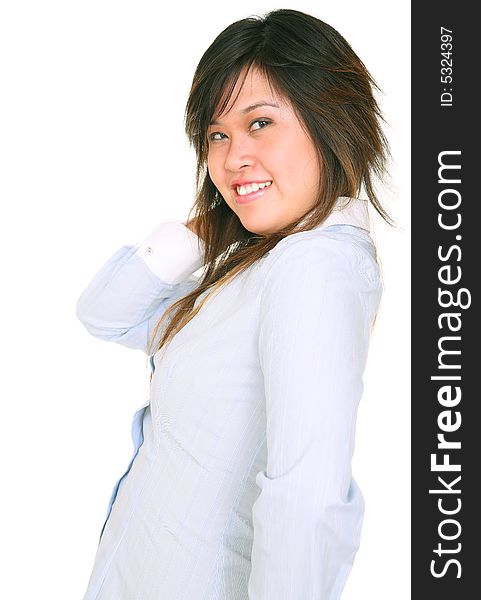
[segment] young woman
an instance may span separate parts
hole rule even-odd
[[[375,194],[372,179],[383,175],[389,150],[380,125],[382,117],[373,94],[376,85],[361,61],[339,32],[311,15],[284,9],[232,23],[214,41],[198,63],[186,108],[186,132],[197,154],[197,195],[188,221],[164,220],[139,244],[120,248],[99,271],[78,299],[77,315],[92,335],[147,352],[152,367],[150,400],[135,414],[132,432],[135,449],[129,468],[116,485],[111,498],[85,600],[332,600],[339,599],[359,545],[364,500],[351,472],[356,416],[370,336],[383,289],[371,234],[368,203],[389,223],[390,219]]]

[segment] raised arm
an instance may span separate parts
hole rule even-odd
[[[181,221],[167,220],[159,224],[140,244],[123,246],[114,253],[95,275],[78,299],[76,307],[77,316],[89,332],[100,339],[116,342],[135,349],[140,349],[147,353],[147,345],[154,326],[165,310],[178,299],[193,289],[197,282],[196,277],[188,277],[202,266],[203,242],[191,228]]]
[[[363,497],[351,473],[357,409],[363,388],[362,377],[366,362],[371,325],[381,297],[381,287],[375,262],[366,251],[342,236],[329,234],[323,237],[293,240],[280,247],[266,277],[262,299],[259,344],[259,353],[265,388],[267,427],[267,468],[255,477],[261,491],[253,506],[254,535],[252,553],[252,568],[248,588],[249,600],[338,600],[352,565],[359,543],[364,506]]]

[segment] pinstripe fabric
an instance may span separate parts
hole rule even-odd
[[[151,356],[152,376],[150,399],[135,415],[132,431],[135,452],[130,465],[114,489],[84,600],[334,600],[339,599],[359,544],[364,507],[363,497],[351,473],[357,406],[362,394],[362,376],[367,358],[370,328],[381,298],[382,288],[368,227],[367,201],[355,198],[349,210],[338,210],[319,228],[285,237],[272,251],[215,295],[166,348]],[[199,255],[191,252],[177,272],[169,265],[168,283],[160,278],[162,264],[143,259],[142,251],[164,251],[169,239],[159,234],[156,241],[120,248],[104,265],[78,299],[77,314],[92,335],[146,351],[147,336],[166,307],[195,286]]]

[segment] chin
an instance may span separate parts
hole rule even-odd
[[[246,223],[242,222],[243,226],[250,232],[257,235],[268,235],[274,233],[277,229],[271,225],[264,225],[257,223]]]
[[[249,214],[244,213],[244,214],[237,212],[231,205],[231,209],[236,213],[244,228],[253,234],[258,235],[270,235],[282,227],[272,220],[272,215],[267,215],[267,218],[263,219],[261,214]]]

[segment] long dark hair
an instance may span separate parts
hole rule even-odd
[[[381,127],[384,120],[373,92],[380,89],[362,62],[345,39],[331,26],[313,16],[292,9],[278,9],[261,16],[251,16],[233,23],[220,33],[201,58],[195,72],[185,111],[185,131],[197,157],[195,200],[188,217],[196,221],[196,230],[204,241],[203,273],[196,288],[169,307],[155,327],[150,342],[150,352],[159,350],[195,316],[209,297],[239,273],[254,264],[283,238],[295,232],[308,230],[321,224],[331,212],[338,196],[357,197],[363,188],[373,207],[390,226],[395,224],[379,201],[374,188],[374,179],[384,179],[389,154],[389,146]],[[322,174],[317,203],[299,219],[280,230],[268,235],[256,235],[247,230],[216,189],[207,170],[208,145],[206,132],[214,113],[221,114],[228,104],[241,73],[246,77],[251,68],[256,68],[264,75],[275,94],[288,100],[312,139],[318,151]],[[155,349],[151,348],[164,321],[168,322]],[[213,289],[194,308],[194,302],[209,288]]]

